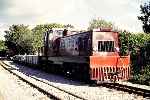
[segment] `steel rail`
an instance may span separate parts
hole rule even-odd
[[[37,81],[41,82],[50,86],[57,89],[70,95],[79,99],[84,100],[88,100],[82,97],[77,95],[65,90],[60,88],[48,83],[37,78],[33,77],[29,75],[24,74],[27,76],[36,80]],[[13,67],[7,64],[2,61],[1,62],[6,66],[11,67]],[[10,71],[13,73],[15,72]],[[60,99],[55,99],[58,100]],[[20,76],[19,75],[19,77],[20,77]],[[24,78],[24,80],[25,80],[25,79]],[[26,79],[26,81],[27,81],[27,80]],[[33,84],[33,83],[32,82],[32,84]]]

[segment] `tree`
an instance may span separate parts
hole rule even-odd
[[[150,55],[149,51],[150,47],[150,34],[141,33],[137,33],[135,34],[124,31],[120,32],[120,42],[121,46],[120,51],[122,55],[126,55],[128,53],[127,50],[128,52],[128,47],[129,47],[131,63],[131,70],[133,71],[131,71],[133,75],[133,77],[132,81],[137,82],[141,84],[148,84],[150,85],[149,81],[150,77],[149,78],[150,72]]]
[[[10,50],[14,52],[16,54],[20,54],[31,53],[32,51],[32,39],[33,37],[30,29],[27,28],[29,27],[22,24],[20,25],[13,25],[9,27],[9,30],[5,31],[6,35],[5,34],[6,43],[9,49]]]
[[[36,25],[36,27],[35,27],[31,30],[28,28],[29,27],[22,24],[20,25],[13,25],[8,28],[10,29],[5,31],[6,35],[5,34],[6,41],[7,47],[8,45],[9,50],[13,51],[16,54],[25,54],[25,53],[29,54],[33,54],[38,51],[38,49],[42,47],[43,45],[43,38],[44,32],[48,31],[49,29],[56,28],[64,28],[64,25],[56,23],[49,23],[51,24]]]
[[[56,23],[52,23],[48,24],[36,25],[37,26],[32,29],[33,37],[34,37],[33,40],[33,45],[32,43],[33,47],[33,50],[36,51],[43,46],[43,40],[44,32],[48,31],[49,29],[56,28],[64,28],[64,25]]]
[[[140,5],[141,10],[140,10],[142,15],[137,17],[139,18],[138,19],[142,21],[143,25],[143,29],[145,33],[150,33],[150,2],[148,3],[143,4],[145,5]]]
[[[88,29],[89,30],[96,28],[113,28],[113,24],[110,22],[106,21],[102,19],[94,19],[90,21]]]
[[[120,51],[120,55],[124,56],[127,55],[128,55],[129,51],[128,53],[129,49],[128,51],[129,47],[129,40],[131,36],[131,34],[129,32],[125,31],[120,31],[119,34],[119,41]]]

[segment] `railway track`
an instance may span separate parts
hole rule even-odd
[[[16,76],[21,80],[25,82],[34,88],[35,88],[41,92],[46,95],[51,99],[57,100],[61,100],[64,99],[60,97],[52,94],[48,91],[37,85],[35,83],[30,81],[25,78],[24,78],[18,74],[12,71],[12,69],[15,69],[13,67],[7,64],[2,61],[0,61],[0,66],[1,66],[6,70]],[[51,84],[45,82],[37,78],[33,77],[29,75],[26,76],[29,77],[37,81],[43,83],[41,84],[45,84],[58,90],[62,92],[63,92],[69,96],[72,96],[68,98],[73,98],[74,100],[78,99],[79,100],[88,100],[84,98],[72,93],[62,89]]]
[[[103,84],[99,84],[99,86],[102,86],[113,89],[118,89],[116,90],[127,92],[131,94],[132,93],[145,97],[150,97],[150,90],[148,90],[136,87],[125,85],[117,83],[105,83]]]
[[[150,91],[145,89],[135,87],[129,86],[124,85],[116,83],[115,84],[109,83],[106,84],[96,85],[93,86],[96,87],[94,86],[98,87],[96,86],[101,86],[117,90],[125,92],[131,94],[131,93],[141,95],[139,96],[148,97],[149,99],[150,95]],[[47,85],[55,88],[68,94],[72,96],[77,99],[81,99],[85,100],[85,96],[84,98],[79,96],[79,93],[78,95],[74,93],[74,94],[70,92],[69,93],[67,89],[67,92],[66,90],[53,85],[54,84],[50,84],[46,82],[41,80],[41,79],[36,78],[31,75],[29,75],[27,76],[37,81]],[[11,67],[13,67],[3,62],[1,62],[4,66],[5,68],[6,66],[10,68]],[[58,100],[60,99],[59,97]]]

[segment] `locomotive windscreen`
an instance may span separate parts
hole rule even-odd
[[[101,52],[114,52],[114,41],[98,41],[98,51]]]

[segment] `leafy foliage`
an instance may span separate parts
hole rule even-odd
[[[5,34],[6,43],[9,49],[13,50],[13,52],[18,54],[18,53],[22,54],[27,53],[31,53],[32,51],[32,44],[31,46],[32,40],[32,34],[31,30],[28,29],[28,26],[26,26],[22,24],[20,25],[13,25],[9,27],[9,30],[5,31],[6,35]]]
[[[141,10],[141,14],[143,15],[139,16],[137,16],[139,17],[137,18],[143,22],[143,29],[145,33],[150,33],[150,2],[146,3],[145,4],[140,6]]]
[[[54,23],[52,23],[50,24],[38,25],[32,29],[33,37],[34,37],[33,40],[33,44],[32,42],[33,47],[33,51],[37,51],[38,49],[39,48],[43,46],[43,38],[44,32],[45,32],[50,29],[55,28],[63,28],[64,26],[65,25]]]
[[[27,53],[28,54],[32,54],[36,52],[37,50],[43,46],[43,38],[44,32],[45,32],[50,29],[55,28],[63,28],[64,26],[65,25],[55,23],[51,23],[51,24],[38,25],[31,30],[28,28],[29,27],[22,24],[20,25],[13,25],[9,27],[9,30],[5,31],[6,35],[5,34],[6,43],[9,49],[9,53],[11,51],[13,51],[14,54],[23,54]]]
[[[124,56],[125,55],[129,52],[127,52],[128,50],[128,46],[129,48],[131,59],[131,66],[133,77],[132,81],[133,81],[137,83],[150,85],[150,76],[149,78],[150,72],[150,51],[149,53],[150,47],[150,34],[140,33],[135,34],[126,32],[120,32],[120,38],[121,48],[121,52]]]
[[[0,40],[0,51],[3,51],[7,49],[7,47],[5,45],[5,41]]]
[[[7,45],[6,47],[5,45],[5,41],[0,40],[0,56],[3,57],[1,56],[6,56]]]
[[[149,85],[150,87],[150,65],[146,65],[145,68],[144,68],[142,73],[140,73],[134,74],[133,79],[131,80],[129,80],[135,83]]]
[[[91,30],[95,28],[112,28],[113,26],[114,25],[110,22],[108,22],[102,19],[94,19],[90,21],[88,29]]]
[[[146,42],[150,41],[150,35],[149,34],[141,33],[131,33],[124,31],[125,32],[120,32],[120,39],[121,51],[122,55],[126,55],[128,52],[128,48],[130,52],[132,57],[136,55],[138,51],[139,50],[143,47],[144,47]]]
[[[122,55],[123,56],[128,54],[129,52],[128,53],[129,43],[129,39],[131,35],[131,34],[125,31],[121,32],[119,34],[119,41],[120,51],[120,55]]]

